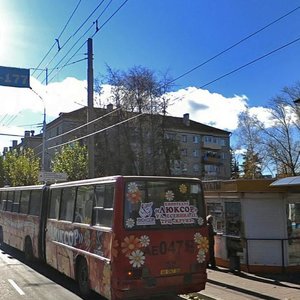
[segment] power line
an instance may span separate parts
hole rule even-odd
[[[76,6],[68,20],[61,32],[58,38],[59,39],[62,35],[64,32],[71,19],[74,15],[80,4],[81,0],[79,0]],[[34,75],[34,74],[38,69],[50,53],[55,46],[56,44],[56,42],[54,42],[54,43],[50,48],[49,50],[43,58],[39,64],[35,69],[32,75]],[[39,78],[40,74],[38,77]]]
[[[100,28],[99,27],[97,31],[96,29],[96,31],[92,36],[92,38],[97,34],[100,29],[101,29],[114,17],[119,11],[129,0],[125,0],[112,15],[104,22]],[[98,20],[99,19],[95,20],[98,21]]]
[[[52,140],[63,136],[73,132],[87,126],[88,125],[89,125],[106,117],[120,110],[121,110],[121,108],[117,108],[119,109],[116,109],[102,116],[84,124],[72,129],[71,130],[61,134],[48,139],[47,142],[51,141]]]
[[[6,133],[0,133],[0,135],[5,136],[9,136],[20,137],[24,137],[24,135],[8,134]]]
[[[96,11],[98,10],[105,0],[102,0],[97,6],[90,14],[85,20],[77,29],[73,34],[69,36],[69,37],[66,41],[59,49],[54,56],[47,64],[47,66],[50,65],[59,53],[61,49],[63,49],[73,37],[75,37],[77,34],[83,27]],[[89,31],[92,26],[91,26],[77,41],[75,45],[76,45],[81,38]],[[42,73],[42,72],[37,76],[37,80],[39,78]],[[68,53],[74,48],[74,44],[73,47],[66,53]],[[58,65],[59,65],[61,61],[56,65],[55,69]],[[65,58],[64,56],[63,60]]]
[[[221,76],[199,87],[201,88],[205,87],[217,81],[234,73],[256,62],[268,56],[293,44],[299,41],[300,41],[300,37],[296,39],[274,50],[270,51],[270,52],[243,65]]]
[[[117,13],[129,0],[125,0],[116,10],[103,24],[99,29],[96,25],[96,30],[94,34],[91,36],[94,37],[99,31],[99,30],[103,28]],[[96,20],[77,41],[73,46],[67,53],[60,61],[56,66],[57,67],[66,57],[80,40],[96,23],[97,26],[99,18],[102,16],[104,11],[100,14],[100,15]],[[86,42],[86,40],[77,50],[69,59],[65,64],[66,65],[61,66],[58,72],[56,72],[52,78],[49,81],[53,80],[57,74],[61,71],[78,52],[85,46]],[[105,11],[112,1],[110,1],[104,10]]]
[[[224,50],[213,56],[207,60],[192,68],[174,79],[167,83],[170,84],[185,76],[189,74],[213,60],[232,49],[245,41],[259,33],[276,23],[288,16],[296,11],[300,8],[300,6],[297,7],[284,15],[280,17],[263,27],[247,36]]]
[[[139,117],[145,114],[146,113],[142,113],[140,114],[139,114],[130,118],[114,124],[105,128],[99,130],[81,137],[61,144],[50,147],[48,147],[48,150],[56,148],[72,143],[94,135],[110,129],[112,128],[120,125],[127,122]]]

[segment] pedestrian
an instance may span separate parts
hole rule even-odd
[[[207,267],[209,267],[213,269],[216,269],[216,263],[215,259],[214,246],[215,242],[214,241],[214,237],[216,234],[213,227],[213,217],[212,215],[208,215],[207,218],[208,233],[209,245],[209,261]]]

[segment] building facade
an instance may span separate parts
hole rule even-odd
[[[88,113],[88,108],[85,107],[68,113],[61,113],[59,117],[46,125],[45,139],[44,146],[42,134],[25,136],[21,143],[12,148],[30,147],[34,149],[36,154],[44,159],[44,171],[50,171],[53,158],[56,152],[61,150],[61,146],[77,139],[81,144],[87,145],[87,138],[81,138],[94,132],[94,148],[96,176],[117,174],[162,175],[197,177],[203,179],[229,179],[231,175],[230,138],[230,132],[190,120],[189,114],[184,114],[182,118],[167,116],[143,116],[143,121],[136,113],[121,112],[118,108],[114,111],[112,105],[108,105],[106,109],[100,108],[93,108],[93,119],[97,120],[87,127]],[[43,145],[45,149],[45,155],[42,157]],[[136,116],[136,120],[125,121]],[[168,146],[172,143],[172,149]]]

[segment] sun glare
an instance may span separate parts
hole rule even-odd
[[[13,51],[12,50],[13,34],[14,34],[13,30],[13,26],[14,22],[12,21],[13,19],[10,15],[5,8],[1,7],[0,14],[0,65],[3,65],[3,61],[4,62],[9,60],[9,56],[11,56]]]

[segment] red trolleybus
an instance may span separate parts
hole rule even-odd
[[[25,258],[30,261],[34,258],[43,259],[43,255],[44,251],[43,246],[44,235],[43,225],[46,220],[46,191],[44,185],[37,185],[35,186],[29,186],[0,188],[0,242],[5,243],[24,252],[25,254]],[[42,213],[44,214],[42,218]]]
[[[39,223],[44,226],[43,245],[45,262],[70,277],[78,281],[81,293],[86,296],[91,289],[109,299],[129,299],[169,294],[178,294],[199,291],[205,288],[206,278],[206,263],[208,252],[208,243],[204,204],[201,182],[197,179],[168,177],[114,176],[49,185],[49,193],[44,193],[48,208],[46,220]],[[4,237],[4,241],[11,242]]]

